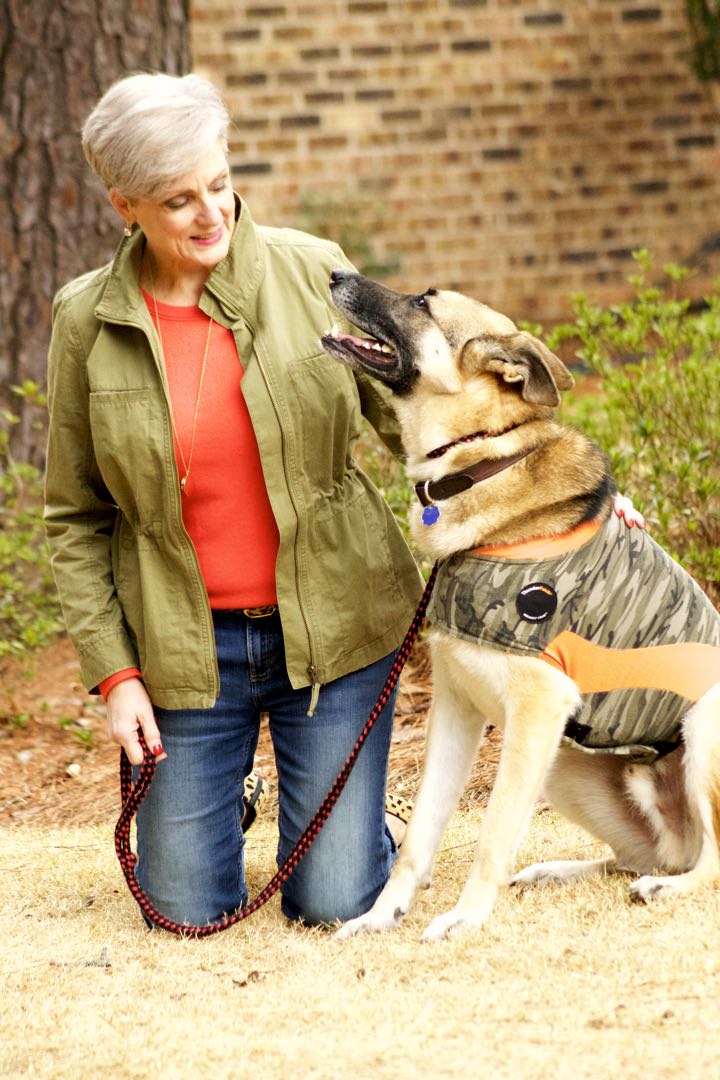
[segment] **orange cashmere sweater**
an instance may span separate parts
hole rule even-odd
[[[176,306],[158,302],[157,309],[174,424],[174,445],[179,477],[190,467],[185,493],[181,497],[183,522],[195,548],[212,609],[231,609],[276,603],[275,568],[280,539],[266,489],[258,446],[241,387],[243,371],[232,332],[216,323],[212,324],[204,378],[200,387],[202,365],[208,332],[208,317],[196,306]],[[134,669],[126,669],[103,680],[99,688],[104,698],[118,681],[140,674]],[[155,325],[155,304],[150,294],[143,294]]]
[[[280,541],[266,489],[258,446],[241,387],[242,372],[232,331],[213,322],[193,441],[194,418],[208,329],[208,318],[197,306],[185,307],[157,303],[175,430],[175,453],[180,479],[190,464],[186,491],[181,500],[184,525],[195,547],[211,607],[218,610],[276,603],[275,565]],[[155,323],[155,303],[146,293],[146,302]]]

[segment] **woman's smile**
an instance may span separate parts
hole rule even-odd
[[[223,227],[222,223],[214,232],[209,234],[192,236],[191,239],[196,243],[205,246],[210,246],[221,241],[223,237]]]

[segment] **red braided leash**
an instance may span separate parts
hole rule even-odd
[[[376,704],[345,763],[315,814],[279,870],[253,901],[237,912],[216,922],[201,926],[177,923],[165,917],[153,905],[142,889],[135,875],[136,856],[131,849],[130,838],[131,823],[153,780],[156,766],[155,758],[140,735],[144,758],[136,783],[132,785],[131,765],[123,749],[120,758],[120,782],[122,810],[115,829],[115,850],[129,889],[145,916],[155,925],[182,937],[202,938],[227,929],[253,914],[268,902],[285,883],[304,857],[330,815],[343,790],[360,752],[396,685],[423,623],[437,573],[437,562],[432,570],[417,610]]]

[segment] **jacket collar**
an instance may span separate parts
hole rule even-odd
[[[146,308],[139,285],[139,275],[145,236],[137,229],[130,237],[122,240],[111,265],[105,287],[95,310],[96,317],[106,321],[123,323],[132,322],[143,322]]]
[[[257,303],[258,289],[264,273],[264,241],[252,218],[246,205],[236,193],[236,222],[227,255],[209,275],[199,305],[207,314],[218,317],[218,305],[226,318],[217,321],[234,323],[241,319],[254,329],[257,319]],[[114,258],[103,294],[95,310],[98,319],[112,322],[144,324],[149,317],[139,284],[139,274],[145,240],[144,234],[136,229],[131,237],[123,239]]]
[[[259,288],[265,271],[264,240],[252,219],[248,207],[236,193],[236,222],[227,256],[214,269],[207,280],[205,288],[217,300],[227,316],[234,321],[241,317],[253,330],[257,322],[257,305]],[[199,306],[204,308],[204,295]]]

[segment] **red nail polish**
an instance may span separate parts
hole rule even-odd
[[[161,742],[152,747],[152,752],[155,757],[158,757],[164,753],[163,748]]]

